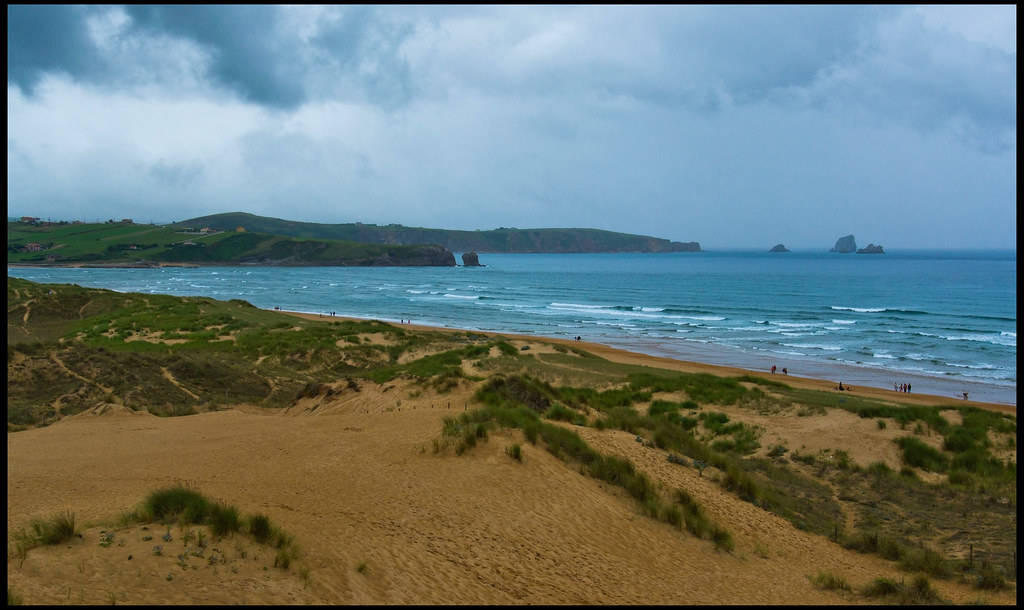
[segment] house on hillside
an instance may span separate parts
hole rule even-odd
[[[20,222],[31,223],[40,221],[39,220],[39,219],[35,217],[23,216],[20,218]]]
[[[121,223],[126,224],[134,224],[132,219],[128,218],[123,218],[121,221]]]

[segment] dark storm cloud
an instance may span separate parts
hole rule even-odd
[[[189,5],[185,6],[129,5],[125,9],[138,29],[153,36],[167,35],[192,41],[208,52],[210,62],[207,77],[237,92],[247,101],[278,107],[293,107],[305,100],[305,92],[302,84],[303,70],[300,51],[295,38],[277,32],[278,8],[270,6]]]
[[[76,75],[94,75],[100,62],[88,34],[85,21],[89,9],[80,6],[18,5],[8,5],[8,82],[30,93],[44,73],[58,72]]]
[[[303,18],[294,7],[218,5],[129,5],[122,7],[21,6],[8,8],[8,81],[30,95],[44,74],[64,74],[79,82],[130,85],[129,79],[144,81],[162,73],[173,86],[172,67],[181,62],[197,64],[179,71],[198,72],[208,85],[233,91],[241,100],[273,108],[292,109],[314,98],[364,100],[391,109],[407,102],[411,95],[409,68],[400,55],[400,44],[414,32],[412,24],[381,17],[376,7],[330,7],[303,32],[289,17]],[[90,21],[121,10],[127,18],[111,36],[115,42],[131,48],[121,54],[104,47],[90,31]],[[131,52],[149,46],[150,53]],[[195,49],[193,56],[185,55],[184,49]]]

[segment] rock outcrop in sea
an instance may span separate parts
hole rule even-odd
[[[479,263],[479,259],[477,253],[473,252],[462,253],[463,266],[469,267],[484,266]]]
[[[785,252],[791,252],[784,245],[780,243],[771,248],[768,252],[770,253]]]
[[[857,251],[856,241],[852,234],[847,236],[839,238],[833,248],[828,252],[843,253],[853,253]]]
[[[866,247],[856,251],[857,254],[885,254],[881,245],[870,244]]]

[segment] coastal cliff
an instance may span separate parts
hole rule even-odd
[[[648,236],[585,228],[552,228],[524,229],[501,227],[496,229],[471,231],[410,227],[397,224],[381,225],[358,223],[328,224],[290,221],[239,212],[232,212],[201,217],[174,223],[175,228],[206,227],[220,231],[234,231],[243,226],[247,231],[299,238],[343,240],[371,244],[407,245],[416,244],[437,244],[453,252],[520,253],[537,253],[702,252],[699,242],[682,242]]]

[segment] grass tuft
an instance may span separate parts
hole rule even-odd
[[[844,579],[831,573],[824,572],[820,572],[811,580],[815,587],[824,590],[838,590],[851,591],[853,587]]]

